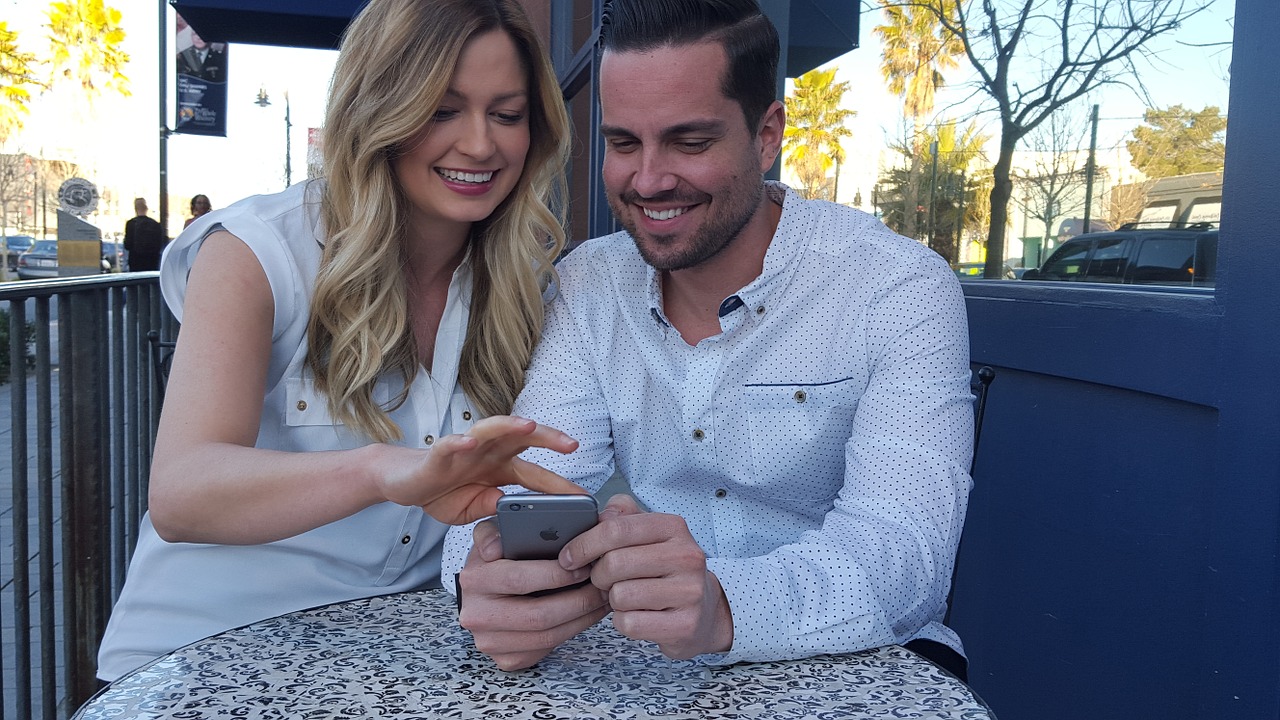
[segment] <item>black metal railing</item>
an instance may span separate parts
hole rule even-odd
[[[147,335],[156,330],[164,340],[176,336],[176,324],[160,299],[157,273],[126,273],[80,278],[0,283],[0,306],[8,310],[9,378],[0,391],[9,395],[9,467],[0,459],[0,688],[0,707],[5,718],[64,718],[97,690],[96,654],[109,611],[120,590],[145,506],[152,447],[160,409],[160,392]]]

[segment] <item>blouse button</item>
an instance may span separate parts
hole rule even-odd
[[[807,393],[803,390],[797,390],[794,395],[794,398],[797,403],[804,403],[807,399]]]
[[[727,495],[727,490],[722,488],[720,489],[715,489],[714,496],[719,499],[725,498]]]
[[[429,446],[433,444],[435,439],[433,435],[428,435],[424,437],[424,443]]]
[[[469,421],[472,419],[472,415],[470,411],[464,411],[462,414],[462,418],[467,421]]]
[[[692,433],[692,436],[695,441],[701,441],[705,438],[705,434],[703,430],[699,429],[695,429]]]
[[[298,411],[305,411],[307,408],[307,402],[304,400],[299,400],[296,406]]]
[[[401,538],[401,543],[404,544],[409,544],[411,541],[411,536],[407,534]]]
[[[760,305],[756,307],[755,311],[757,315],[762,315],[765,313],[766,309],[764,305]]]

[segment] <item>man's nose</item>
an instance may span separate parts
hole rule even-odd
[[[632,180],[633,189],[643,197],[652,197],[674,189],[678,183],[677,177],[672,171],[669,163],[662,153],[641,151],[638,157],[638,166]]]

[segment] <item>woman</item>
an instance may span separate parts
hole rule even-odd
[[[541,327],[545,289],[554,281],[551,262],[563,244],[563,230],[544,200],[562,180],[569,126],[547,58],[516,0],[372,0],[347,31],[335,70],[325,125],[325,181],[300,184],[277,195],[250,198],[196,220],[168,249],[160,274],[164,298],[182,322],[152,464],[150,503],[125,587],[111,617],[99,657],[99,677],[109,680],[185,643],[249,622],[309,606],[436,585],[445,523],[462,524],[492,513],[502,485],[514,482],[541,492],[581,492],[579,487],[513,456],[532,445],[570,452],[577,444],[560,432],[502,414],[510,410]]]
[[[197,219],[206,214],[212,210],[211,203],[208,197],[203,194],[198,194],[193,196],[190,202],[191,217],[187,218],[184,223],[184,229]]]

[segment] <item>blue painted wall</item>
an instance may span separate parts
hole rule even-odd
[[[1215,292],[1150,292],[983,281],[966,283],[974,362],[996,366],[999,375],[991,387],[952,617],[971,655],[971,682],[1003,719],[1092,718],[1280,718],[1280,621],[1277,617],[1277,531],[1280,527],[1280,148],[1280,1],[1237,0],[1218,288]]]

